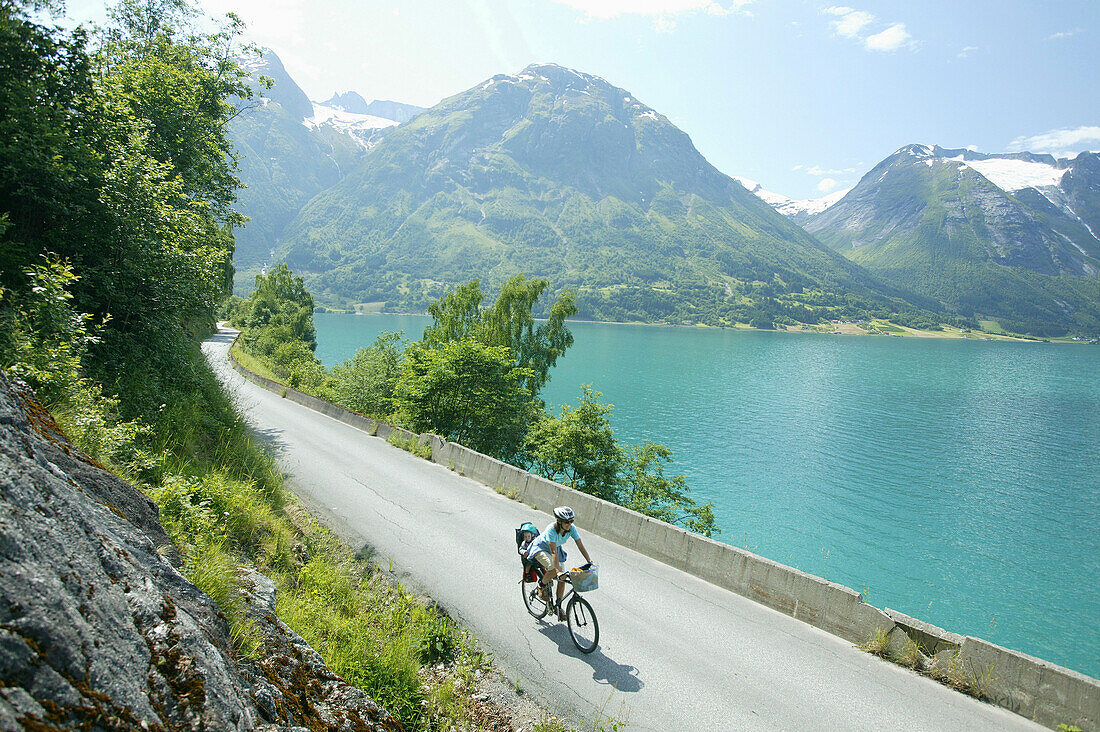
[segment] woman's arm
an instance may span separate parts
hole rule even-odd
[[[592,560],[588,553],[582,540],[578,537],[575,541],[578,547],[582,554],[590,564]]]

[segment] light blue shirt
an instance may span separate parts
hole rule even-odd
[[[565,554],[563,546],[570,537],[575,541],[579,541],[579,534],[574,524],[564,535],[557,532],[556,527],[557,521],[550,524],[532,543],[527,554],[528,558],[532,558],[537,553],[541,551],[550,551],[549,543],[554,543],[557,547],[559,551],[559,562],[565,562]]]

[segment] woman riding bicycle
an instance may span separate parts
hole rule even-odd
[[[565,560],[566,556],[563,546],[569,538],[573,539],[588,563],[592,561],[574,525],[575,516],[573,510],[567,506],[561,506],[554,509],[555,522],[549,526],[532,542],[527,554],[528,559],[539,564],[544,571],[539,590],[543,598],[549,603],[549,583],[562,572],[562,564]],[[556,595],[559,620],[565,620],[564,610],[561,606],[561,601],[564,594],[564,583],[558,581]]]

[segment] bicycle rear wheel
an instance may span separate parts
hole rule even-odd
[[[581,596],[574,594],[567,605],[567,619],[570,635],[577,648],[583,653],[591,653],[597,646],[599,638],[599,630],[597,618],[591,605]]]
[[[547,613],[549,608],[548,604],[539,594],[538,590],[539,586],[538,582],[530,583],[521,581],[520,585],[524,603],[528,612],[536,618],[543,618]]]

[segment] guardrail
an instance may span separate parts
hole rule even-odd
[[[554,506],[568,504],[583,518],[586,530],[857,644],[867,643],[876,633],[886,634],[892,648],[899,648],[906,638],[914,640],[944,674],[980,680],[986,700],[1055,730],[1061,724],[1077,726],[1086,732],[1100,730],[1100,680],[976,638],[960,636],[893,610],[881,610],[865,602],[861,594],[851,589],[738,548],[702,536],[538,476],[432,434],[417,435],[260,376],[242,367],[230,354],[231,365],[247,379],[290,400],[384,439],[394,433],[432,448],[432,461],[502,492],[549,514]]]

